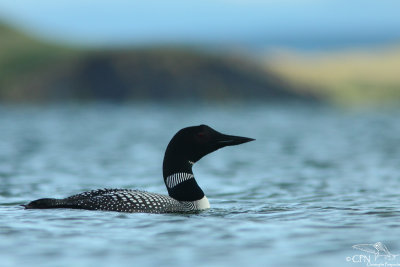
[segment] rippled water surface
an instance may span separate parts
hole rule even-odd
[[[325,107],[296,104],[271,104],[208,106],[109,105],[95,104],[36,107],[0,106],[0,266],[266,266],[366,266],[366,263],[349,262],[347,257],[368,253],[353,249],[351,245],[381,242],[394,254],[400,254],[400,111],[345,111]],[[166,193],[161,174],[161,166],[165,147],[174,133],[182,127],[206,123],[221,132],[257,138],[255,142],[222,149],[202,159],[194,168],[195,177],[211,202],[211,209],[199,214],[140,214],[71,210],[25,210],[19,205],[40,197],[63,197],[87,190],[107,187],[116,188],[135,188],[158,193]],[[400,264],[400,257],[390,262]]]

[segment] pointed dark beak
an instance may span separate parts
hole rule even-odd
[[[248,142],[256,140],[252,138],[251,138],[236,136],[221,134],[219,135],[217,139],[217,144],[222,147],[226,146],[230,146],[242,144]]]

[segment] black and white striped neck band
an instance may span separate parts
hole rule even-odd
[[[193,174],[187,173],[176,173],[171,175],[166,178],[166,184],[168,188],[172,188],[181,183],[190,179],[194,178]]]

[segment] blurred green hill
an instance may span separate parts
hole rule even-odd
[[[21,33],[5,25],[0,25],[0,102],[31,102],[73,100],[114,100],[118,101],[133,100],[178,100],[182,99],[205,100],[250,99],[308,99],[307,94],[295,89],[276,75],[268,72],[262,67],[251,61],[243,58],[202,52],[196,50],[173,48],[146,48],[104,50],[72,47],[64,46],[42,42]]]

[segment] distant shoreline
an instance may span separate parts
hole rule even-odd
[[[41,42],[28,37],[3,25],[0,29],[0,34],[6,37],[8,41],[0,45],[0,77],[0,102],[29,102],[83,100],[99,100],[122,101],[145,100],[167,101],[188,100],[210,100],[214,101],[264,99],[313,99],[305,93],[299,93],[278,76],[264,70],[262,66],[244,57],[213,53],[187,48],[158,47],[145,49],[75,49]]]

